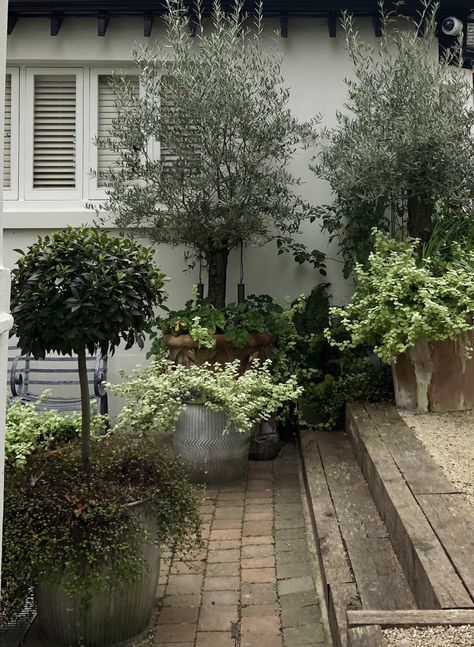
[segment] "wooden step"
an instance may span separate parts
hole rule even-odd
[[[352,404],[347,407],[346,426],[358,461],[387,530],[420,609],[474,608],[474,513],[426,451],[422,444],[405,424],[392,405]]]
[[[407,609],[415,608],[415,602],[391,545],[387,531],[381,519],[357,462],[346,434],[302,431],[300,437],[308,498],[320,554],[321,571],[325,585],[332,634],[335,645],[347,645],[347,610],[359,608],[385,610],[402,608]],[[356,636],[354,632],[351,640],[355,645]]]

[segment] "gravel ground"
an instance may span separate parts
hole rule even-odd
[[[428,452],[441,467],[447,477],[460,491],[464,493],[468,502],[474,506],[474,411],[439,414],[417,414],[399,411],[406,424],[413,429],[417,437],[421,440]],[[472,641],[469,645],[474,645]]]
[[[474,647],[474,626],[450,626],[448,627],[433,627],[419,628],[397,629],[387,629],[383,631],[383,638],[382,647]]]

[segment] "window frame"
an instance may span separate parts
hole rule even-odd
[[[3,188],[3,198],[5,201],[10,200],[19,200],[19,141],[20,119],[20,103],[19,99],[20,89],[20,67],[7,66],[5,73],[11,76],[11,125],[10,148],[10,188]]]
[[[84,148],[83,144],[84,134],[84,67],[57,67],[25,66],[25,99],[24,104],[28,106],[23,122],[24,132],[23,140],[24,144],[24,153],[23,158],[25,163],[24,190],[25,201],[83,201],[83,182]],[[75,188],[57,189],[42,189],[33,187],[34,141],[34,78],[40,75],[74,75],[76,79],[76,130],[75,153],[76,166],[75,171]]]

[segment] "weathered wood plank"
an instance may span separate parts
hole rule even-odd
[[[444,547],[469,592],[474,598],[474,512],[472,508],[465,500],[462,494],[419,494],[417,499],[433,529]]]
[[[367,413],[377,428],[378,433],[401,472],[403,476],[413,493],[452,493],[457,491],[455,487],[444,474],[440,467],[430,456],[421,442],[403,420],[394,406],[388,403],[374,404],[366,403],[366,409]]]
[[[394,549],[407,578],[418,606],[426,609],[449,608],[468,608],[474,606],[473,601],[456,572],[446,553],[380,436],[376,427],[361,404],[352,404],[347,407],[347,428],[357,456],[380,514],[386,526]]]
[[[383,637],[381,627],[376,625],[368,625],[370,626],[348,628],[348,647],[381,647]]]
[[[357,463],[347,436],[341,433],[316,433],[324,470],[361,600],[364,608],[384,609],[415,608],[415,602],[389,540],[387,532],[369,492],[368,487]]]
[[[474,625],[474,610],[470,609],[444,609],[442,610],[347,610],[347,617],[348,627],[352,627],[372,625],[387,627],[450,625]]]
[[[328,619],[334,646],[335,647],[347,647],[348,636],[347,631],[347,615],[348,609],[355,608],[360,608],[360,599],[355,584],[341,583],[333,583],[328,585]]]
[[[354,579],[349,566],[337,518],[334,509],[320,457],[316,434],[309,431],[300,431],[300,439],[305,477],[309,498],[309,507],[314,519],[321,559],[323,564],[325,583],[353,583]]]

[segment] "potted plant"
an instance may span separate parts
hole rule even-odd
[[[297,399],[301,392],[293,376],[282,382],[277,382],[271,374],[269,361],[252,363],[245,373],[240,371],[240,362],[208,364],[185,366],[163,359],[152,363],[148,368],[137,370],[124,384],[107,387],[126,399],[127,405],[120,414],[119,427],[131,428],[138,431],[149,430],[173,431],[173,445],[177,458],[184,463],[192,481],[215,483],[238,480],[246,474],[250,437],[255,424],[269,419],[283,403]]]
[[[14,473],[9,485],[12,498],[11,515],[18,514],[22,522],[22,540],[18,538],[19,526],[12,520],[10,551],[20,564],[31,561],[31,566],[24,571],[34,586],[40,631],[46,641],[54,644],[97,647],[129,640],[146,630],[151,619],[159,570],[159,542],[177,542],[184,545],[197,528],[196,510],[192,494],[179,470],[160,460],[145,439],[112,437],[91,443],[90,404],[85,360],[86,352],[111,352],[124,340],[127,347],[142,340],[143,330],[153,314],[153,307],[162,302],[164,277],[153,263],[153,251],[126,239],[110,237],[99,230],[83,228],[70,228],[39,239],[21,257],[12,273],[12,312],[20,347],[35,357],[44,357],[45,353],[77,354],[82,404],[80,449],[75,445],[60,452],[33,454],[24,471]]]
[[[278,336],[286,334],[291,325],[284,308],[267,295],[251,295],[242,303],[231,303],[222,308],[217,308],[208,301],[188,301],[183,309],[166,312],[166,316],[156,318],[151,325],[151,335],[153,342],[150,355],[159,356],[162,349],[166,348],[172,361],[186,365],[230,362],[236,359],[240,361],[242,370],[246,370],[253,359],[263,359],[269,348]]]
[[[239,0],[227,14],[218,0],[212,0],[211,24],[204,26],[201,14],[203,3],[199,0],[191,13],[183,0],[167,0],[165,17],[167,28],[166,40],[152,49],[135,52],[136,72],[145,91],[139,96],[134,95],[126,79],[117,76],[113,83],[119,119],[114,120],[108,136],[97,141],[98,146],[114,151],[118,165],[102,176],[108,199],[102,206],[118,227],[128,227],[158,243],[185,248],[188,264],[202,263],[208,270],[208,302],[218,310],[226,306],[227,268],[230,251],[248,244],[262,245],[276,239],[281,250],[292,249],[298,262],[309,260],[318,263],[320,259],[306,254],[301,243],[293,247],[291,242],[303,219],[312,215],[313,209],[292,190],[300,184],[287,168],[296,148],[311,145],[315,136],[315,122],[299,123],[289,110],[289,94],[280,71],[281,59],[274,49],[262,47],[262,10],[261,5],[251,26]],[[161,157],[150,156],[150,141],[160,141]],[[195,29],[195,38],[189,38],[190,19]]]
[[[329,339],[341,348],[355,347],[361,344],[369,344],[381,359],[392,364],[396,402],[402,408],[421,411],[450,411],[474,408],[474,360],[471,355],[474,338],[474,253],[472,246],[452,241],[448,249],[432,250],[432,254],[419,257],[419,240],[396,241],[377,231],[372,231],[375,242],[374,250],[369,256],[367,269],[357,264],[355,272],[357,288],[347,308],[332,308],[332,317],[338,317],[349,337],[342,342],[336,342],[328,330]]]

